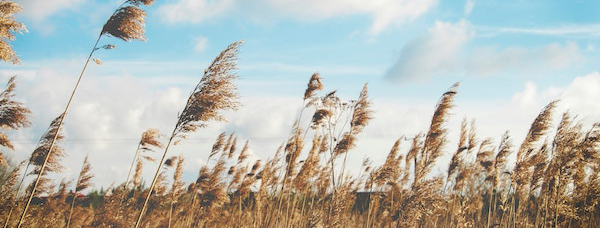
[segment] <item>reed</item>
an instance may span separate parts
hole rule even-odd
[[[74,210],[74,206],[79,192],[88,188],[92,186],[91,181],[90,183],[91,179],[95,176],[91,172],[92,167],[91,166],[88,160],[88,156],[86,156],[83,162],[83,164],[76,183],[75,190],[73,194],[73,197],[71,201],[71,205],[69,209],[67,223],[66,228],[70,227],[71,222],[71,218]]]
[[[91,184],[91,167],[86,157],[76,183],[72,199],[68,202],[70,180],[63,179],[57,187],[47,174],[63,170],[59,160],[65,153],[59,145],[50,147],[53,138],[63,139],[58,130],[60,117],[56,118],[27,163],[33,168],[29,174],[38,176],[25,191],[46,200],[43,204],[32,204],[24,226],[35,227],[132,227],[322,227],[598,227],[600,182],[600,123],[587,128],[569,113],[564,113],[555,130],[551,124],[556,102],[548,104],[534,120],[528,133],[519,147],[514,147],[512,138],[507,131],[497,141],[478,134],[475,121],[462,120],[455,148],[446,148],[452,127],[448,125],[458,85],[453,86],[440,97],[426,132],[409,137],[401,136],[392,143],[384,162],[376,164],[365,158],[357,176],[345,172],[344,164],[331,165],[335,159],[348,155],[372,116],[366,84],[357,100],[345,102],[332,92],[321,95],[320,75],[311,76],[302,111],[311,121],[296,118],[290,134],[272,158],[250,162],[251,143],[241,134],[220,133],[206,153],[206,162],[201,166],[195,183],[183,182],[184,157],[168,155],[169,147],[213,121],[225,121],[221,111],[237,109],[239,103],[233,80],[238,78],[233,72],[239,43],[234,43],[219,55],[207,70],[200,82],[192,92],[165,147],[152,183],[148,188],[140,184],[140,164],[133,175],[134,189],[128,189],[129,179],[106,193],[99,194],[93,191],[84,198],[78,194]],[[11,193],[0,196],[0,205],[12,205],[0,208],[0,216],[10,225],[12,210],[27,210],[15,202],[27,202],[14,191],[23,164],[14,169],[1,187],[2,191]],[[155,129],[143,133],[133,162],[145,161],[146,152],[162,146]],[[436,176],[435,167],[446,154],[449,159],[448,169]],[[88,199],[94,203],[83,206]],[[121,201],[128,196],[127,204]],[[517,159],[510,158],[515,152]]]
[[[236,86],[232,83],[238,76],[232,72],[236,69],[237,54],[239,46],[244,42],[238,41],[228,46],[212,63],[204,73],[204,75],[192,92],[183,110],[179,115],[178,120],[171,134],[167,143],[158,167],[139,215],[135,225],[136,228],[140,225],[142,219],[158,178],[159,173],[172,142],[177,143],[186,137],[186,134],[193,132],[200,128],[206,127],[211,120],[218,121],[225,121],[225,118],[219,113],[225,110],[236,110],[239,104],[237,100],[238,96]]]
[[[31,111],[25,107],[23,103],[15,100],[15,95],[16,81],[15,83],[16,76],[13,76],[8,80],[7,85],[4,90],[0,94],[0,128],[10,130],[17,130],[22,128],[27,127],[31,124],[29,120],[31,113]],[[0,131],[0,145],[14,151],[14,146],[6,134]],[[0,165],[4,166],[8,165],[2,153],[0,153]],[[2,4],[5,4],[0,2],[0,12],[2,9]]]
[[[20,61],[16,53],[13,49],[9,42],[16,39],[15,33],[20,33],[27,32],[26,26],[24,24],[17,21],[13,14],[18,13],[22,11],[22,7],[17,3],[13,1],[1,0],[0,3],[0,60],[12,63],[13,64],[19,64]]]

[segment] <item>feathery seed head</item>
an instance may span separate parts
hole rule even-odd
[[[247,140],[242,149],[238,157],[238,164],[240,164],[246,160],[248,158],[249,154],[248,149],[249,151],[249,141]]]
[[[125,6],[118,9],[109,19],[105,24],[101,33],[103,35],[107,35],[115,37],[125,41],[129,41],[135,39],[145,41],[146,39],[144,34],[145,32],[144,26],[146,14],[145,11],[134,6]]]
[[[150,128],[143,132],[139,143],[142,149],[146,151],[152,151],[149,146],[153,146],[158,148],[162,148],[165,146],[158,140],[161,136],[160,132],[156,129]]]
[[[239,41],[231,44],[215,58],[204,74],[200,81],[191,94],[185,107],[180,115],[176,126],[175,135],[192,132],[199,128],[206,127],[208,122],[212,120],[219,121],[226,121],[220,112],[226,110],[237,110],[239,103],[238,99],[237,88],[233,82],[239,77],[233,71],[238,68],[236,66],[238,50],[243,41]]]
[[[313,129],[317,129],[318,128],[324,124],[325,119],[332,115],[333,113],[327,109],[318,109],[314,114],[312,118],[311,124],[311,128]]]
[[[10,62],[14,64],[21,63],[17,55],[9,43],[9,41],[15,40],[15,36],[14,33],[19,33],[26,32],[27,30],[24,24],[16,21],[13,15],[15,13],[22,12],[22,7],[18,4],[12,1],[6,1],[2,0],[4,1],[0,1],[0,60]]]
[[[314,73],[311,77],[309,81],[308,86],[305,92],[304,96],[304,100],[305,100],[314,96],[314,92],[317,91],[321,90],[323,87],[319,73]]]
[[[92,185],[91,180],[94,176],[94,174],[90,172],[92,168],[89,162],[88,157],[87,155],[84,160],[82,168],[79,175],[79,178],[76,185],[76,192],[79,192],[86,189]]]
[[[226,133],[224,132],[222,132],[218,137],[215,143],[213,144],[211,152],[208,159],[209,159],[218,153],[223,147],[224,146]]]
[[[142,4],[148,6],[154,3],[155,0],[128,0],[127,2],[131,4],[136,6],[140,6],[140,4]]]
[[[0,94],[0,110],[3,110],[0,113],[0,129],[10,129],[14,130],[29,126],[30,124],[29,117],[31,113],[29,109],[25,108],[23,103],[14,101],[14,91],[16,87],[15,80],[16,76],[12,76],[9,80],[6,87]],[[0,133],[0,145],[8,148],[14,151],[14,148],[7,135]],[[0,153],[0,161],[3,160]]]

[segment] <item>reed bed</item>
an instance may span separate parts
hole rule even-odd
[[[319,94],[323,86],[319,74],[314,74],[309,81],[302,107],[288,138],[270,159],[247,163],[249,143],[240,144],[236,134],[223,132],[217,136],[211,150],[205,152],[209,162],[199,170],[197,180],[191,183],[182,182],[182,169],[185,157],[171,156],[161,161],[154,186],[142,186],[139,174],[145,162],[157,162],[148,158],[148,153],[171,143],[163,144],[157,130],[151,129],[143,133],[131,167],[137,163],[133,177],[103,192],[94,191],[84,196],[80,191],[91,186],[94,176],[87,157],[75,185],[64,179],[58,184],[41,174],[38,189],[22,227],[134,227],[137,222],[139,227],[599,227],[600,161],[599,150],[600,123],[585,127],[567,112],[563,113],[558,126],[551,126],[557,102],[551,102],[534,118],[526,138],[518,146],[507,131],[495,144],[492,138],[482,139],[477,133],[475,121],[462,120],[457,146],[448,145],[448,114],[454,105],[454,98],[458,93],[458,83],[443,93],[432,116],[430,127],[410,139],[403,136],[395,142],[383,164],[375,165],[366,158],[358,176],[353,176],[345,170],[346,155],[351,152],[362,130],[372,118],[367,84],[356,100],[344,101],[332,92]],[[233,43],[212,64],[225,64],[227,70],[210,69],[194,91],[169,140],[182,140],[185,134],[206,126],[210,120],[226,120],[217,112],[222,109],[234,109],[238,106],[233,80],[238,43]],[[57,144],[52,155],[48,157],[49,143],[56,136],[60,143],[64,137],[58,133],[58,116],[29,159],[15,167],[5,168],[0,215],[8,228],[18,224],[18,212],[22,212],[28,197],[19,195],[19,179],[27,162],[26,175],[37,175],[47,158],[45,173],[61,171],[60,158],[67,153]],[[443,154],[452,154],[446,174],[432,174],[432,168]],[[400,151],[400,143],[410,141],[409,150]],[[303,117],[311,119],[305,127],[300,126]],[[31,192],[33,182],[25,185],[25,192]],[[214,96],[220,97],[222,103],[215,102]],[[510,154],[516,154],[516,160],[509,159]],[[220,76],[222,80],[206,78]]]
[[[445,91],[436,105],[428,128],[414,135],[401,137],[395,141],[383,164],[374,164],[366,158],[357,177],[348,172],[347,161],[374,112],[366,83],[355,100],[344,100],[336,95],[336,91],[323,92],[322,78],[317,72],[310,77],[297,118],[289,122],[294,124],[287,138],[270,158],[248,162],[250,142],[244,142],[233,133],[224,132],[218,135],[212,147],[200,156],[208,156],[206,164],[199,169],[197,179],[189,184],[182,180],[185,157],[168,155],[169,147],[185,139],[187,134],[200,130],[213,121],[226,121],[221,111],[235,111],[239,105],[236,82],[237,55],[241,42],[235,42],[217,56],[193,90],[170,135],[163,136],[155,128],[143,132],[125,180],[105,191],[93,190],[85,196],[80,192],[93,185],[94,172],[86,156],[77,180],[54,180],[48,177],[48,173],[59,173],[64,169],[60,159],[68,154],[60,144],[65,139],[60,131],[70,105],[53,121],[29,158],[17,165],[11,165],[0,155],[0,217],[5,227],[263,227],[271,228],[320,227],[600,227],[600,123],[585,127],[570,113],[564,112],[557,127],[552,125],[558,100],[551,102],[535,117],[525,138],[517,144],[507,131],[496,141],[478,135],[475,121],[464,120],[461,125],[457,145],[449,145],[449,118],[459,86],[458,82]],[[113,45],[98,46],[98,42],[103,35],[125,40],[145,40],[143,28],[145,13],[139,6],[152,4],[153,0],[127,0],[116,10],[103,27],[78,80],[82,77],[93,53],[101,48],[112,49]],[[11,78],[6,89],[0,95],[0,124],[3,129],[16,130],[29,125],[29,110],[14,100],[15,79]],[[0,0],[4,35],[0,39],[0,53],[3,60],[16,63],[18,59],[6,41],[25,28],[11,16],[21,8],[13,2]],[[146,162],[157,162],[157,169],[150,185],[145,187],[140,174]],[[443,155],[451,157],[446,173],[432,173]],[[0,133],[0,145],[12,149],[12,145],[5,133]],[[160,159],[155,160],[148,154],[157,150],[164,150]],[[406,151],[400,149],[405,140],[410,144]],[[513,153],[517,159],[508,159]]]

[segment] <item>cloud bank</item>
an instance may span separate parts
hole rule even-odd
[[[198,23],[224,16],[242,17],[257,21],[264,21],[276,19],[304,21],[316,21],[347,16],[366,16],[371,18],[372,22],[368,32],[372,34],[377,34],[392,26],[397,26],[421,16],[437,4],[437,0],[374,0],[370,1],[354,0],[332,0],[328,1],[314,0],[261,0],[253,1],[231,0],[180,0],[161,6],[159,12],[166,21],[172,23]]]
[[[386,72],[385,78],[398,83],[403,83],[411,81],[427,81],[434,77],[447,76],[471,76],[484,77],[510,73],[525,74],[539,74],[554,70],[559,70],[574,66],[586,60],[578,44],[574,42],[554,43],[539,47],[510,46],[504,47],[499,47],[491,45],[481,46],[474,46],[473,42],[476,37],[476,29],[466,19],[455,23],[437,21],[433,27],[429,29],[427,34],[414,39],[403,46],[396,61]]]

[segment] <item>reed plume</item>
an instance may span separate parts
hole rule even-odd
[[[284,181],[284,187],[290,181],[292,177],[296,175],[296,169],[297,161],[302,151],[304,146],[303,135],[303,129],[298,126],[298,122],[296,122],[293,127],[294,134],[289,138],[285,146],[285,153],[286,151],[285,161],[287,164]]]
[[[144,27],[146,14],[144,10],[141,9],[136,6],[123,6],[116,10],[113,14],[105,24],[102,30],[101,35],[105,35],[112,36],[119,39],[126,41],[134,40],[135,39],[144,41],[147,38],[144,35]]]
[[[230,142],[228,149],[229,148],[228,154],[227,158],[230,159],[232,159],[235,154],[235,153],[237,149],[237,136],[235,137],[234,138],[232,142],[231,140],[231,144]]]
[[[423,142],[423,146],[415,163],[415,173],[414,184],[424,180],[422,179],[430,172],[437,158],[441,155],[447,141],[447,130],[445,125],[447,121],[450,109],[454,106],[453,102],[456,94],[459,83],[456,83],[446,92],[442,96],[442,97],[436,106],[434,114],[431,121],[431,124]]]
[[[88,188],[92,185],[90,181],[94,176],[95,175],[90,172],[92,168],[89,162],[88,157],[87,155],[86,155],[80,172],[76,183],[75,191],[73,194],[73,196],[70,208],[68,214],[68,218],[66,227],[68,228],[69,227],[71,223],[71,219],[74,208],[75,202],[77,198],[79,192],[84,190]]]
[[[533,122],[526,137],[517,152],[517,161],[513,173],[513,183],[516,184],[516,191],[519,196],[523,196],[527,190],[529,183],[528,178],[531,172],[531,168],[534,164],[533,153],[535,150],[534,146],[537,141],[546,134],[551,125],[552,114],[556,106],[558,101],[554,101],[545,106],[543,109]]]
[[[400,146],[401,139],[397,139],[391,149],[383,165],[371,173],[373,183],[381,186],[384,185],[395,185],[399,178],[401,174],[400,166],[400,162],[402,159],[402,155],[398,155],[398,151]]]
[[[141,174],[143,167],[143,160],[154,161],[154,159],[147,155],[143,155],[141,153],[154,152],[153,146],[154,147],[161,149],[165,146],[158,140],[161,136],[160,132],[156,129],[150,128],[143,132],[132,161],[125,183],[123,187],[127,189],[129,184],[129,180],[133,167],[134,163],[136,163],[135,173],[133,179],[134,187],[138,186],[140,182]]]
[[[0,93],[0,129],[15,130],[25,127],[28,127],[30,124],[29,118],[31,113],[29,109],[26,108],[22,102],[15,101],[14,98],[15,96],[14,91],[16,87],[15,75],[8,80],[6,88]],[[0,145],[8,148],[14,151],[14,147],[6,134],[0,132]],[[2,153],[0,153],[0,165],[7,165],[7,164]],[[0,11],[2,10],[1,8],[3,3],[0,3]]]
[[[223,149],[225,145],[225,140],[226,134],[227,133],[223,132],[217,137],[217,139],[213,145],[211,151],[209,155],[206,163],[210,162],[210,158],[218,154],[218,152],[222,150]]]
[[[364,128],[372,118],[372,110],[370,109],[371,103],[368,99],[368,88],[366,83],[361,92],[357,101],[353,106],[353,111],[350,123],[350,130],[344,134],[343,138],[336,144],[334,151],[334,155],[337,156],[346,153],[355,146],[356,137]]]
[[[9,62],[13,64],[19,64],[20,61],[16,53],[13,49],[9,42],[16,39],[15,33],[28,32],[24,24],[17,21],[13,15],[22,11],[22,7],[18,4],[12,1],[2,0],[0,3],[0,59],[4,61]]]
[[[177,138],[176,142],[186,137],[185,134],[193,132],[200,128],[206,127],[209,121],[213,120],[218,121],[225,121],[225,118],[219,113],[225,110],[236,110],[239,105],[238,98],[237,89],[233,82],[239,77],[232,71],[237,68],[236,65],[238,49],[242,42],[238,41],[228,46],[211,64],[204,72],[204,75],[192,92],[183,110],[179,115],[178,120],[170,137],[150,187],[145,201],[135,226],[137,228],[140,224],[161,168],[172,141]]]
[[[306,91],[305,89],[304,100],[305,100],[310,98],[314,96],[314,92],[317,91],[322,90],[323,86],[319,73],[314,73],[311,77],[308,84]]]
[[[15,200],[16,200],[16,193],[15,189],[17,188],[16,184],[20,176],[21,169],[22,169],[27,160],[24,160],[13,168],[3,181],[2,185],[0,187],[0,191],[4,193],[0,197],[0,203],[11,202]]]
[[[64,113],[53,120],[45,134],[41,138],[36,149],[33,152],[29,160],[29,163],[34,166],[34,170],[28,174],[31,175],[37,175],[36,180],[30,184],[26,191],[29,193],[29,198],[18,223],[17,227],[21,227],[32,199],[36,194],[40,194],[42,192],[49,192],[52,188],[50,179],[47,179],[46,175],[50,172],[61,172],[64,168],[60,163],[61,158],[65,156],[65,150],[54,143],[60,142],[65,138],[60,132],[60,128],[64,114]],[[39,185],[39,191],[37,192]]]
[[[321,145],[322,137],[315,135],[312,142],[312,146],[309,152],[308,156],[294,179],[294,185],[297,189],[301,190],[305,190],[307,187],[310,179],[317,175],[320,160],[319,151]]]
[[[172,221],[172,216],[174,205],[183,192],[183,188],[185,184],[182,180],[183,172],[183,168],[184,160],[183,156],[180,155],[171,160],[176,164],[176,166],[173,177],[173,181],[171,189],[171,198],[169,214],[168,223],[168,227],[171,227]]]
[[[506,169],[507,159],[513,151],[513,147],[512,140],[510,136],[508,131],[503,134],[498,148],[498,152],[496,155],[494,163],[494,170],[496,171],[494,174],[493,184],[494,188],[498,188],[498,182],[500,175],[506,172],[505,169]]]
[[[103,35],[110,35],[126,41],[133,39],[145,40],[143,34],[144,32],[143,27],[145,12],[137,7],[140,3],[149,4],[153,1],[131,0],[127,0],[117,9],[104,25],[102,30],[99,34],[97,39],[90,53],[78,78],[74,88],[69,98],[64,110],[57,120],[50,125],[56,124],[56,132],[59,132],[62,127],[63,121],[70,108],[72,102],[81,81],[94,52],[102,48],[105,49],[111,49],[115,47],[114,45],[105,45],[98,48],[98,43]],[[40,181],[41,175],[39,175],[32,189],[29,201],[26,206],[18,223],[17,227],[21,227],[24,218],[26,214],[31,200]],[[59,134],[55,134],[48,144],[48,156],[45,158],[51,157],[52,152]],[[41,173],[42,175],[46,165],[46,161],[41,167]],[[47,183],[47,181],[42,181],[42,183]]]
[[[450,178],[454,176],[459,169],[464,165],[464,160],[462,156],[463,152],[468,149],[467,144],[467,136],[468,132],[467,127],[467,120],[468,119],[464,118],[461,124],[460,134],[459,139],[458,147],[454,154],[453,155],[449,164],[448,170],[447,181],[445,182],[449,183],[450,182]]]

